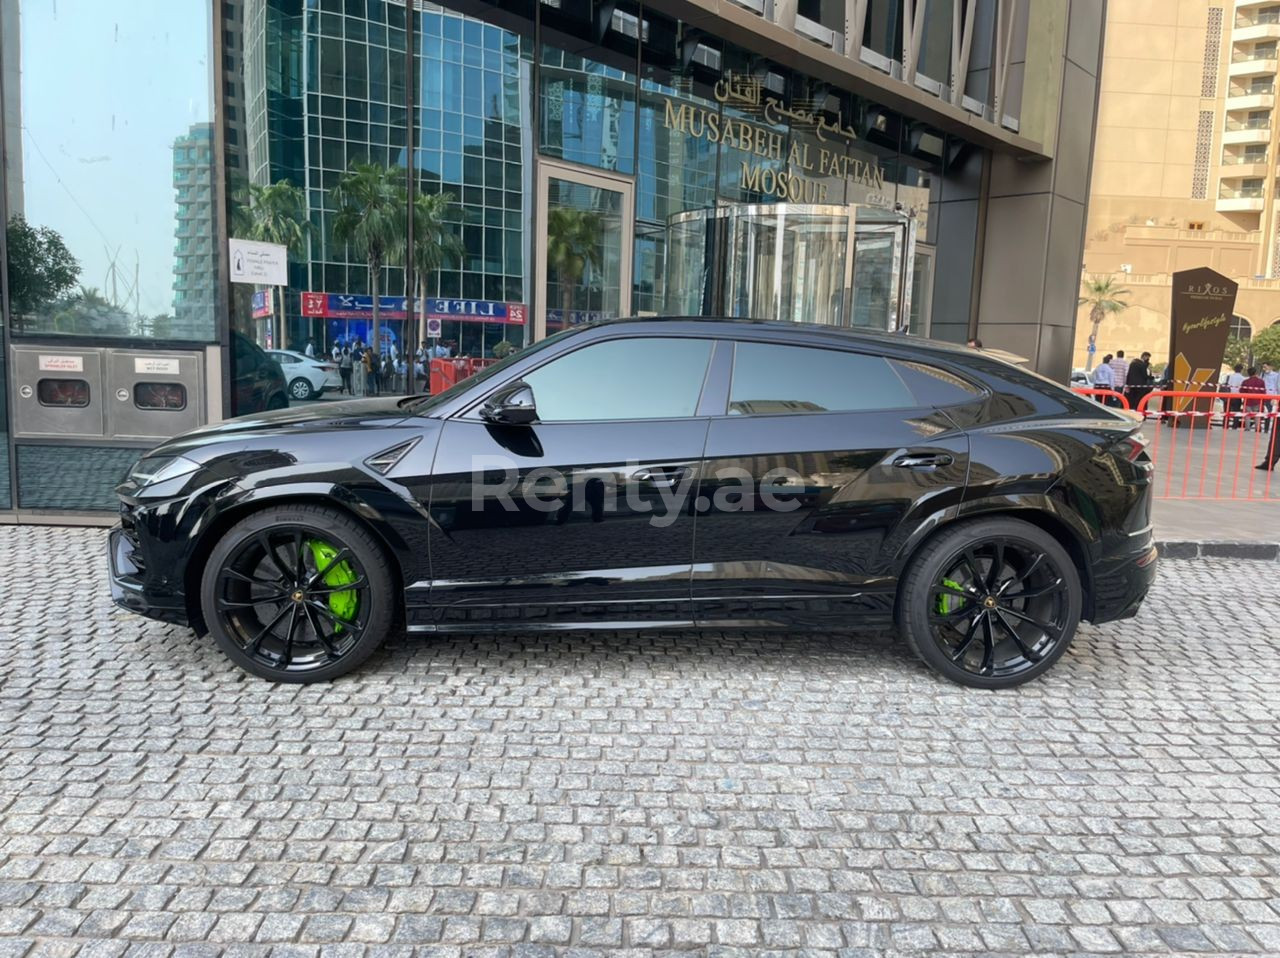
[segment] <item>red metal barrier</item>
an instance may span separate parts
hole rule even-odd
[[[1105,404],[1125,409],[1131,409],[1131,405],[1124,394],[1112,389],[1085,387],[1072,387],[1072,391],[1082,395],[1094,397]],[[1118,400],[1118,402],[1111,402],[1106,400]]]
[[[1277,447],[1277,419],[1280,415],[1280,394],[1226,393],[1207,390],[1154,390],[1140,400],[1136,409],[1148,423],[1157,425],[1149,437],[1148,453],[1156,465],[1155,493],[1158,498],[1185,499],[1270,500],[1274,465],[1280,451]]]
[[[480,358],[435,358],[429,362],[429,393],[435,395],[452,386],[483,368],[496,362],[496,360]]]

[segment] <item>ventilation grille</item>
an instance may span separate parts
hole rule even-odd
[[[1203,110],[1199,112],[1191,192],[1192,199],[1205,199],[1207,195],[1208,179],[1213,137],[1214,112],[1210,110]]]
[[[1223,19],[1223,9],[1219,7],[1210,7],[1207,12],[1207,17],[1201,93],[1202,98],[1215,98],[1219,64]]]
[[[1273,246],[1272,260],[1267,275],[1270,278],[1275,278],[1280,270],[1280,219],[1277,219],[1276,228],[1276,234]]]
[[[382,475],[389,473],[409,451],[417,444],[419,440],[415,438],[391,447],[366,459],[365,464],[374,471]]]

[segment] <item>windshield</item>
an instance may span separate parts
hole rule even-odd
[[[577,332],[584,327],[578,327],[561,331],[519,351],[514,353],[462,380],[438,394],[425,396],[405,407],[416,414],[426,414],[439,405],[454,398],[464,391],[502,373],[516,360],[533,354],[564,338]]]

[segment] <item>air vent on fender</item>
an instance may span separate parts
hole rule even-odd
[[[384,450],[369,457],[364,460],[365,464],[380,475],[386,475],[418,442],[418,438],[413,438]]]

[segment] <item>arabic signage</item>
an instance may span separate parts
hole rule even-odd
[[[284,245],[244,240],[232,238],[228,240],[230,271],[230,281],[234,283],[249,283],[284,286],[288,284],[287,265],[288,250]]]
[[[527,308],[524,304],[482,300],[435,298],[429,298],[424,301],[416,301],[415,315],[458,321],[515,324],[525,324]],[[361,320],[372,319],[373,297],[368,295],[303,292],[301,296],[301,314],[306,317]],[[409,298],[396,296],[379,296],[379,319],[404,320],[408,316]]]
[[[1204,267],[1174,273],[1171,311],[1170,368],[1172,375],[1172,388],[1176,390],[1210,390],[1216,385],[1229,332],[1238,288],[1238,284],[1212,269]],[[1183,411],[1193,400],[1186,398],[1173,401],[1175,408]],[[1191,422],[1202,417],[1190,417]]]
[[[758,78],[729,73],[714,84],[715,101],[758,115],[765,125],[733,117],[705,106],[664,97],[663,125],[668,129],[738,150],[745,155],[739,162],[739,185],[743,190],[771,195],[780,201],[821,204],[829,201],[830,179],[844,179],[860,192],[854,199],[867,205],[892,206],[893,198],[887,194],[883,170],[873,155],[850,153],[849,146],[859,138],[838,113],[834,119],[823,113],[787,106],[766,91]],[[816,142],[806,142],[793,135],[789,140],[773,126],[788,124],[793,134],[812,132]]]
[[[252,314],[253,318],[263,318],[272,315],[272,307],[267,290],[256,290],[252,296]]]

